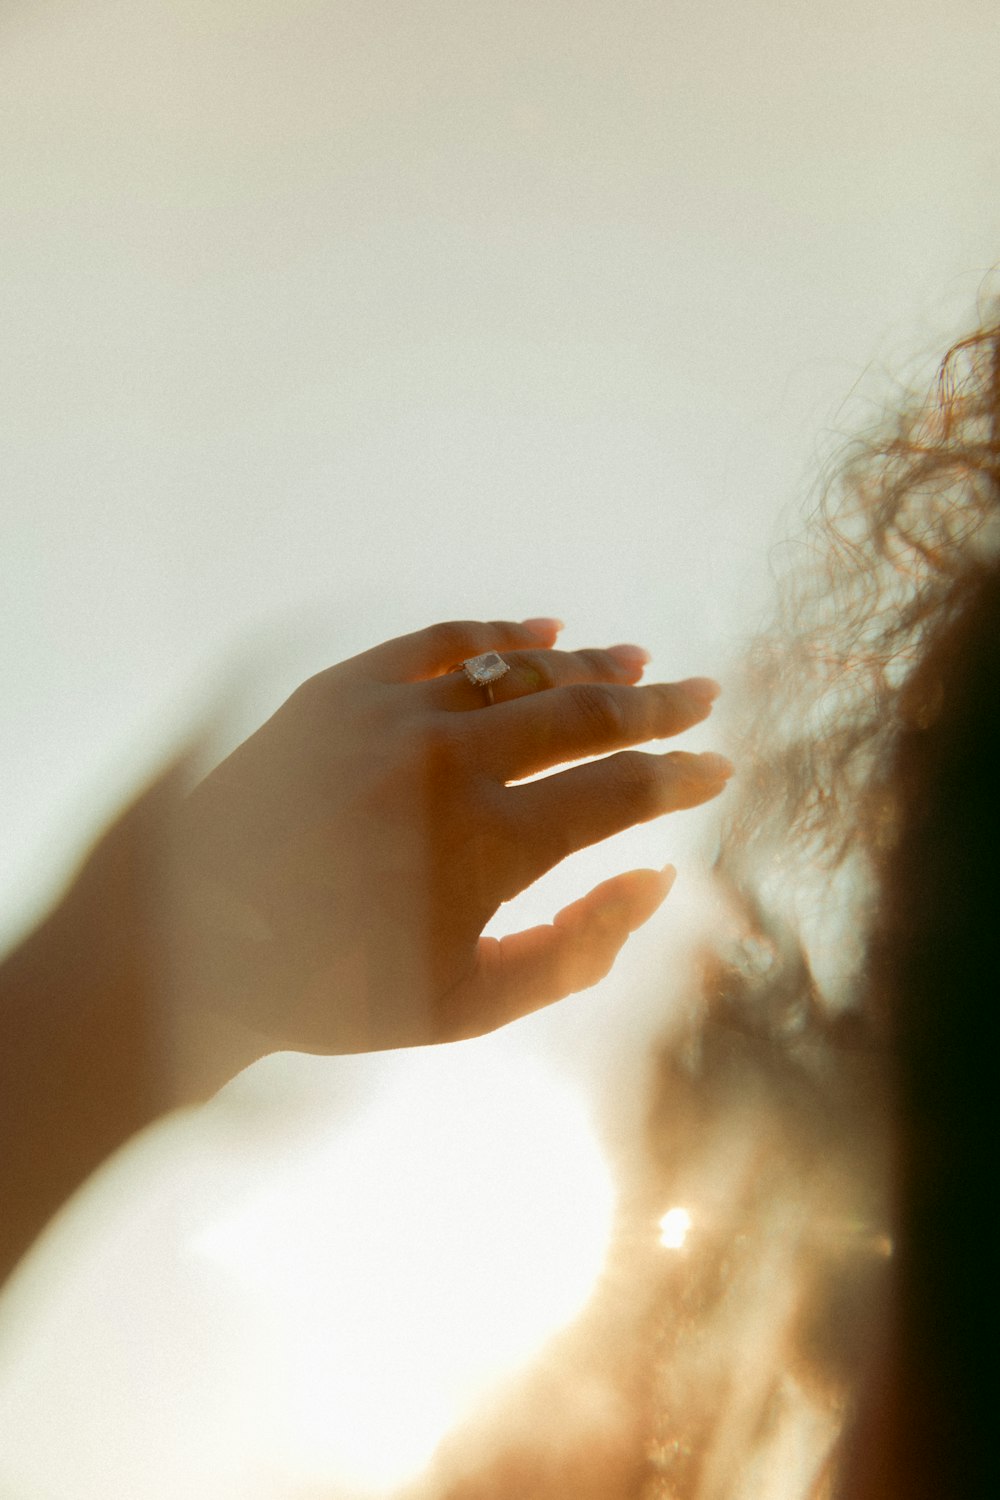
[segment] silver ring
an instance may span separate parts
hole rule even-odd
[[[487,652],[465,660],[462,667],[469,681],[478,686],[485,688],[488,704],[494,703],[493,685],[510,670],[509,664],[496,652]]]

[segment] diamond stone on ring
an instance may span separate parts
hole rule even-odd
[[[493,703],[493,684],[510,670],[509,664],[496,652],[488,652],[465,660],[462,665],[467,678],[474,684],[485,688],[488,702]]]

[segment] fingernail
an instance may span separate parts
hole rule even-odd
[[[721,685],[713,679],[705,677],[694,677],[681,682],[677,685],[691,697],[702,703],[710,704],[718,698],[721,692]]]
[[[698,756],[699,768],[706,778],[714,778],[727,779],[734,774],[735,766],[727,757],[711,752],[706,752]]]
[[[643,647],[632,644],[622,644],[608,648],[608,654],[614,658],[627,668],[644,666],[650,662],[652,658],[650,653]]]
[[[673,865],[667,864],[661,869],[660,873],[663,884],[663,897],[665,898],[672,888],[677,876],[677,870]]]
[[[555,617],[533,617],[521,621],[526,627],[540,635],[545,636],[562,631],[565,627],[564,621]]]

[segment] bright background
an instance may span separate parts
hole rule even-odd
[[[1000,105],[995,68],[1000,32],[994,0],[902,0],[812,8],[787,0],[718,0],[394,0],[62,0],[0,6],[0,473],[2,477],[0,935],[12,940],[38,912],[91,836],[203,704],[231,690],[248,725],[271,710],[305,673],[397,632],[450,616],[561,614],[569,646],[637,640],[654,651],[654,675],[724,674],[769,596],[769,548],[791,529],[830,447],[894,399],[895,378],[924,374],[954,333],[965,330],[1000,243]],[[32,1354],[8,1355],[27,1493],[145,1497],[291,1494],[282,1478],[223,1477],[228,1458],[192,1448],[190,1476],[166,1437],[149,1459],[148,1426],[191,1382],[183,1349],[197,1327],[202,1401],[234,1451],[255,1441],[231,1378],[238,1340],[213,1297],[196,1298],[169,1247],[199,1229],[191,1160],[234,1187],[230,1150],[196,1124],[175,1147],[155,1142],[149,1172],[185,1204],[182,1227],[145,1231],[127,1164],[62,1239],[64,1299],[49,1285],[16,1323]],[[672,899],[598,991],[522,1026],[501,1046],[543,1065],[595,1107],[605,1137],[635,1118],[642,1092],[635,1063],[684,972],[676,935],[700,919],[693,851],[707,814],[647,827],[568,863],[501,921],[538,920],[612,870],[675,858],[683,872]],[[322,1131],[345,1068],[282,1062],[240,1104],[258,1122],[308,1097],[309,1131]],[[151,1370],[148,1328],[116,1308],[163,1304]],[[268,1176],[237,1143],[248,1192]],[[118,1289],[89,1321],[101,1275]],[[128,1399],[140,1381],[155,1394],[141,1414]],[[691,747],[726,746],[702,729]],[[137,1236],[122,1270],[121,1234]]]

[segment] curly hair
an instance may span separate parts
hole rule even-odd
[[[975,956],[993,932],[985,911],[1000,895],[982,873],[992,856],[986,786],[999,750],[1000,617],[1000,315],[950,349],[933,390],[851,446],[820,494],[820,518],[781,588],[776,622],[751,645],[734,699],[740,776],[713,869],[723,911],[686,1024],[657,1046],[645,1164],[625,1183],[614,1249],[593,1306],[531,1385],[525,1405],[546,1421],[507,1432],[495,1458],[445,1489],[451,1500],[491,1500],[498,1495],[607,1500],[890,1500],[997,1494],[980,1483],[994,1426],[982,1353],[984,1288],[993,1289],[983,1211],[961,1222],[993,1137],[961,1103],[987,1089],[977,1072],[996,1064],[973,1030],[982,1002],[966,964],[946,973],[955,943]],[[866,1393],[889,1307],[901,1300],[909,1327],[901,1362],[940,1372],[917,1398],[904,1400],[895,1433]],[[941,1215],[963,1225],[957,1242],[935,1258]],[[952,1286],[933,1318],[922,1315],[928,1289]],[[942,883],[951,887],[950,918],[941,917]],[[654,1225],[680,1227],[658,1246]],[[938,1426],[935,1455],[919,1440]]]
[[[902,730],[931,722],[941,705],[914,691],[915,670],[1000,560],[1000,320],[999,316],[950,348],[929,394],[909,401],[888,423],[853,441],[822,491],[805,567],[795,566],[781,585],[777,622],[751,644],[735,694],[742,793],[722,832],[714,876],[746,917],[751,949],[727,976],[726,998],[732,1007],[746,1000],[760,1025],[762,991],[770,996],[766,1020],[800,1025],[824,998],[828,1012],[844,995],[843,974],[834,996],[815,983],[808,955],[809,912],[802,923],[804,893],[821,881],[823,914],[830,921],[830,880],[849,864],[856,898],[851,921],[859,932],[868,881],[898,836],[900,814],[888,771]],[[783,983],[773,960],[782,957]]]
[[[694,1231],[687,1261],[667,1267],[656,1328],[645,1500],[760,1500],[781,1470],[780,1494],[832,1495],[890,1306],[903,1307],[901,1346],[913,1363],[945,1371],[901,1398],[924,1432],[937,1431],[937,1459],[903,1481],[905,1438],[895,1435],[894,1478],[872,1494],[980,1493],[983,1453],[959,1434],[958,1401],[984,1368],[982,1322],[988,1236],[969,1200],[981,1202],[986,1140],[978,1102],[988,1092],[974,1030],[984,1006],[977,971],[993,929],[986,909],[997,893],[988,844],[989,765],[996,761],[1000,633],[1000,306],[948,351],[932,388],[849,446],[820,490],[818,521],[780,587],[777,620],[750,645],[735,696],[741,788],[722,827],[714,874],[724,912],[721,935],[704,958],[702,998],[684,1035],[661,1046],[650,1118],[654,1197],[690,1205]],[[961,1284],[954,1245],[934,1252],[947,1222],[959,1226],[968,1293],[936,1294],[941,1278]],[[793,1475],[787,1455],[798,1431],[800,1464]]]

